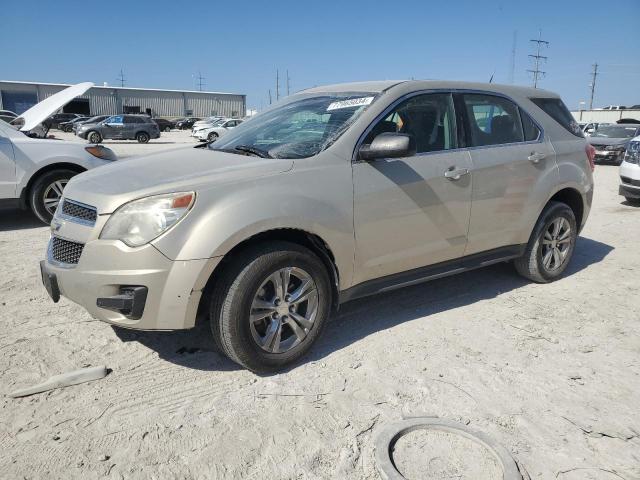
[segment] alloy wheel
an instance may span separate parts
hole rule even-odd
[[[563,217],[559,217],[552,221],[543,234],[541,255],[543,267],[549,272],[555,271],[563,265],[566,260],[571,248],[572,235],[571,226],[568,220]]]
[[[306,271],[297,267],[286,267],[278,270],[265,279],[256,292],[251,305],[249,317],[250,329],[254,340],[261,349],[270,353],[285,353],[300,345],[307,337],[313,327],[318,311],[318,290],[314,280]]]
[[[48,185],[44,192],[43,199],[44,207],[47,212],[52,216],[54,215],[60,201],[62,197],[64,189],[69,180],[67,179],[59,179]]]

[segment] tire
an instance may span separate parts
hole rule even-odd
[[[218,135],[216,132],[212,132],[208,134],[207,139],[208,142],[213,142],[217,140],[218,139]]]
[[[88,132],[86,137],[89,143],[93,143],[97,144],[101,143],[103,139],[100,133],[96,131],[92,131]]]
[[[138,142],[143,144],[149,142],[150,138],[149,134],[145,132],[138,132],[135,137]]]
[[[226,267],[213,291],[210,309],[210,323],[214,340],[222,352],[235,362],[254,372],[268,372],[282,369],[306,354],[323,331],[330,313],[332,292],[328,273],[322,261],[309,250],[301,246],[286,242],[273,242],[248,249],[237,255],[235,260]],[[283,285],[286,275],[279,275],[284,270],[289,271],[288,295],[283,299],[283,289],[278,289],[273,280],[277,272]],[[310,293],[299,292],[303,284],[311,288]],[[270,328],[279,330],[281,335],[270,335]],[[292,295],[297,295],[302,299],[298,303],[293,300]],[[254,302],[259,302],[257,309]],[[253,314],[254,321],[249,320]]]
[[[513,262],[519,274],[528,279],[538,283],[547,283],[555,280],[561,276],[569,264],[574,251],[577,234],[577,226],[575,216],[571,208],[564,203],[552,201],[545,208],[537,221],[525,250],[524,255]],[[559,230],[555,230],[554,226],[559,226]],[[568,234],[566,229],[568,224]]]
[[[171,127],[167,126],[164,128],[164,132],[169,132],[171,131]]]
[[[66,169],[60,169],[47,172],[36,179],[30,190],[29,198],[29,202],[32,212],[43,222],[49,225],[58,203],[51,201],[57,198],[58,202],[62,195],[62,191],[70,179],[79,173],[75,171]]]

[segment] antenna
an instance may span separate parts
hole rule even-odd
[[[126,79],[125,78],[123,69],[121,67],[120,73],[117,79],[117,81],[121,84],[119,85],[124,88]]]
[[[509,78],[509,83],[512,84],[514,83],[515,72],[516,60],[517,38],[517,30],[514,30],[513,35],[513,41],[511,55],[510,71]]]
[[[593,66],[592,77],[592,81],[590,85],[591,89],[591,94],[589,108],[591,111],[593,108],[593,102],[595,90],[596,80],[598,73],[598,66],[597,61]]]
[[[546,75],[545,71],[540,70],[540,65],[541,61],[547,61],[548,57],[540,55],[540,50],[542,45],[548,48],[549,42],[541,39],[541,30],[539,30],[539,35],[538,39],[531,39],[530,42],[536,43],[536,54],[529,54],[528,56],[534,59],[535,64],[535,68],[532,70],[526,70],[533,74],[533,87],[537,89],[538,81]]]
[[[286,71],[286,84],[287,96],[291,95],[290,94],[290,78],[288,72],[288,68]]]
[[[204,81],[206,78],[202,76],[200,70],[198,73],[198,76],[196,77],[198,81],[198,87],[199,91],[201,91],[203,90],[203,86],[207,85],[206,84]]]

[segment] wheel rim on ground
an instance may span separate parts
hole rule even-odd
[[[572,235],[571,225],[567,219],[563,217],[558,217],[552,221],[544,232],[542,240],[542,247],[541,252],[542,264],[546,271],[551,272],[555,271],[563,266],[568,256],[571,247]]]
[[[208,136],[208,140],[211,141],[215,141],[213,140],[217,139],[218,135],[214,133],[210,133]]]
[[[44,192],[43,199],[44,207],[48,214],[53,216],[62,197],[63,191],[65,187],[69,180],[67,179],[59,179],[52,183],[46,188]]]
[[[308,336],[314,324],[318,311],[318,289],[312,277],[303,269],[296,267],[285,267],[274,272],[264,280],[255,294],[251,305],[249,317],[251,334],[257,345],[263,350],[269,353],[286,353],[300,345]]]

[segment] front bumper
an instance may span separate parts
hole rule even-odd
[[[640,165],[635,163],[631,163],[624,161],[621,165],[619,170],[620,178],[619,194],[631,198],[640,198]]]
[[[49,252],[42,266],[43,281],[53,278],[59,294],[84,307],[93,317],[106,322],[128,328],[147,330],[174,330],[194,327],[197,311],[203,288],[219,259],[204,259],[185,261],[171,261],[151,245],[131,249],[120,241],[94,240],[85,244],[78,263],[73,266],[56,262]],[[98,304],[108,307],[102,299],[122,296],[123,287],[146,287],[146,297],[141,315],[137,318],[109,308],[100,308]]]
[[[620,164],[625,154],[624,150],[620,151],[614,150],[596,150],[594,161],[597,162],[603,162],[607,163]]]

